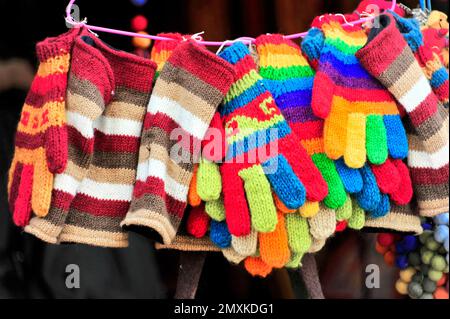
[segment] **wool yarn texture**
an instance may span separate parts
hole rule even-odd
[[[260,73],[291,128],[296,134],[319,170],[327,183],[329,192],[323,201],[327,208],[317,203],[309,203],[310,206],[314,206],[313,213],[300,209],[300,213],[303,217],[314,218],[312,224],[320,229],[314,229],[312,233],[319,234],[322,239],[333,234],[336,222],[336,212],[330,211],[338,209],[342,220],[351,218],[352,214],[351,198],[346,194],[346,189],[333,162],[325,155],[322,138],[324,121],[314,115],[311,106],[312,92],[315,73],[300,49],[296,44],[280,35],[264,35],[257,38],[256,43],[259,56],[260,68]],[[361,177],[357,175],[353,175],[345,180],[349,190],[355,193],[361,191],[363,185]],[[353,212],[360,214],[360,219],[364,220],[364,213],[359,209]],[[362,227],[365,222],[360,222],[358,227]],[[351,226],[357,226],[353,222]],[[317,212],[321,215],[316,217]]]
[[[194,146],[201,143],[217,108],[234,80],[234,70],[229,64],[195,43],[188,41],[178,46],[167,61],[159,76],[147,109],[142,137],[140,157],[136,184],[134,189],[132,205],[122,225],[126,227],[147,227],[158,233],[163,243],[170,244],[175,237],[186,208],[188,191],[194,168],[194,159],[199,157],[199,148]],[[173,151],[173,147],[178,148],[178,152]]]
[[[327,185],[277,107],[273,97],[266,87],[256,69],[256,65],[248,48],[242,42],[237,42],[220,53],[221,57],[233,65],[236,73],[236,78],[221,107],[220,112],[224,123],[227,140],[227,153],[221,169],[226,220],[230,233],[237,237],[250,235],[252,228],[258,232],[268,233],[274,231],[278,221],[276,208],[272,195],[272,190],[284,205],[290,209],[299,209],[307,200],[320,201],[328,194]]]
[[[448,211],[448,196],[449,158],[448,109],[444,108],[434,93],[427,78],[403,36],[397,28],[395,18],[391,15],[382,15],[380,19],[381,27],[371,31],[369,43],[358,53],[358,58],[366,69],[383,83],[406,111],[407,116],[406,123],[409,133],[409,146],[408,165],[412,175],[413,185],[419,208],[420,214],[424,216],[433,216]],[[386,43],[390,44],[388,48],[384,47]]]
[[[12,212],[14,222],[17,226],[25,227],[34,213],[38,216],[44,217],[49,213],[54,174],[62,172],[66,168],[68,155],[66,117],[65,113],[67,80],[72,48],[75,37],[79,34],[80,29],[74,29],[55,38],[49,38],[37,44],[36,51],[39,63],[39,67],[23,107],[16,134],[14,155],[9,173],[8,191],[10,211]]]
[[[127,247],[129,238],[120,225],[129,209],[136,177],[141,134],[146,108],[149,102],[156,65],[149,60],[113,49],[94,36],[84,36],[76,39],[73,51],[67,95],[67,111],[69,138],[69,158],[67,167],[64,172],[55,176],[50,214],[45,218],[34,218],[24,230],[50,243],[80,243],[105,247]]]
[[[343,17],[325,16],[322,20],[318,19],[309,35],[323,40],[322,44],[317,49],[317,72],[314,82],[312,101],[312,107],[315,115],[325,120],[324,129],[324,146],[325,152],[329,158],[336,160],[343,158],[347,166],[351,168],[361,168],[367,163],[378,165],[385,164],[389,154],[393,159],[403,159],[407,157],[408,147],[406,135],[395,101],[383,86],[363,69],[356,57],[355,53],[367,43],[367,36],[364,30],[358,26],[342,26]]]
[[[399,31],[400,31],[414,54],[416,59],[430,83],[432,89],[438,100],[442,103],[444,107],[448,108],[449,104],[449,74],[447,69],[442,63],[440,56],[433,51],[433,47],[430,47],[430,44],[426,45],[423,33],[427,30],[422,31],[417,20],[404,18],[394,14]]]

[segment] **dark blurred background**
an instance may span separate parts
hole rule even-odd
[[[171,298],[174,293],[177,276],[179,255],[175,252],[155,252],[151,240],[133,234],[130,239],[130,248],[122,250],[103,249],[83,246],[48,246],[21,232],[12,225],[6,199],[7,172],[12,155],[14,134],[25,95],[33,76],[36,64],[34,53],[35,44],[46,37],[57,35],[66,31],[64,20],[66,0],[0,0],[0,230],[0,298]],[[315,16],[328,12],[349,13],[358,6],[359,0],[167,0],[163,1],[149,0],[145,6],[137,7],[128,0],[80,0],[75,3],[81,8],[81,17],[87,17],[90,24],[130,30],[130,20],[137,14],[144,14],[149,20],[148,32],[152,34],[169,31],[190,34],[205,31],[205,38],[209,40],[233,39],[244,35],[254,37],[260,34],[277,32],[288,34],[307,30],[310,23]],[[364,286],[364,268],[369,262],[383,266],[382,258],[376,255],[373,248],[373,235],[348,232],[336,237],[319,256],[320,273],[327,298],[394,298],[394,270],[382,267],[383,282],[381,289],[368,291]],[[212,255],[207,258],[198,293],[199,298],[239,297],[282,298],[306,297],[302,282],[298,272],[277,271],[266,280],[252,279],[241,268],[228,265],[220,255]],[[65,287],[65,269],[68,264],[78,264],[81,270],[81,289],[70,290]],[[111,45],[124,50],[132,50],[131,38],[101,34],[101,38]],[[448,0],[435,0],[433,8],[448,12]],[[412,7],[417,6],[418,0],[403,0],[404,4]]]

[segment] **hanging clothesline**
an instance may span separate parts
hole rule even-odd
[[[75,21],[72,16],[71,12],[75,2],[75,0],[71,0],[68,5],[66,9],[66,22],[76,27],[82,26],[92,31],[108,33],[125,36],[134,37],[145,38],[153,40],[162,41],[173,41],[173,39],[159,36],[136,33],[127,31],[119,30],[97,26],[89,25],[87,24],[87,20],[85,19],[81,21]],[[229,45],[234,42],[229,40],[223,41],[205,41],[201,39],[198,39],[199,35],[203,33],[201,31],[192,37],[200,44],[207,46],[224,46]],[[364,24],[364,23],[372,21],[376,16],[370,16],[368,17],[357,20],[358,21],[347,22],[347,24],[356,25]],[[296,39],[304,37],[307,35],[307,32],[303,32],[285,36],[286,39]],[[239,40],[245,44],[249,44],[254,43],[255,39],[251,37],[240,37]],[[392,6],[391,11],[394,11],[397,5],[397,0],[392,0]],[[421,0],[421,6],[424,1],[426,0]]]

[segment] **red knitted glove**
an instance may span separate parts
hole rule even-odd
[[[9,174],[8,190],[10,207],[15,224],[23,227],[27,225],[33,210],[36,215],[43,217],[47,215],[49,210],[53,183],[53,174],[63,172],[66,166],[68,155],[66,117],[65,113],[67,78],[73,42],[76,36],[80,33],[80,29],[74,29],[55,38],[48,38],[36,46],[37,56],[40,63],[38,71],[25,102],[17,130],[15,142],[15,152]]]

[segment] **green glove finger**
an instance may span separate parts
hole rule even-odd
[[[205,202],[219,200],[222,190],[222,182],[219,167],[216,163],[207,160],[202,158],[199,164],[197,175],[197,192],[200,198]]]
[[[209,216],[214,220],[218,222],[226,221],[224,220],[226,219],[224,203],[222,198],[220,198],[217,200],[210,201],[205,203],[205,210],[208,215]]]
[[[301,262],[304,254],[298,254],[292,253],[291,256],[290,261],[284,266],[287,268],[293,269],[297,269],[301,267]]]
[[[352,214],[352,201],[349,195],[347,195],[347,199],[344,205],[340,208],[336,210],[336,220],[340,222],[343,221],[349,220],[351,218]]]
[[[266,233],[275,231],[278,220],[276,208],[273,199],[270,185],[264,173],[263,168],[259,165],[255,165],[239,172],[239,176],[244,180],[244,186],[249,207],[251,215],[253,229],[258,232]]]
[[[348,221],[348,227],[351,229],[357,230],[361,230],[365,225],[365,213],[363,209],[358,205],[356,200],[352,198],[352,215],[350,219]]]
[[[310,234],[308,223],[307,219],[303,218],[298,214],[288,214],[285,216],[286,228],[288,234],[288,238],[289,246],[293,255],[299,254],[302,255],[308,252],[312,244],[312,238]]]
[[[328,186],[328,194],[324,201],[326,206],[332,209],[336,209],[343,206],[346,201],[346,194],[344,186],[336,169],[334,162],[330,159],[324,154],[315,154],[311,157],[314,163],[320,171]]]
[[[380,115],[369,115],[367,118],[366,131],[367,129],[366,138],[366,145],[368,160],[373,164],[379,165],[384,164],[388,157],[387,136],[386,129],[384,125],[383,117]]]

